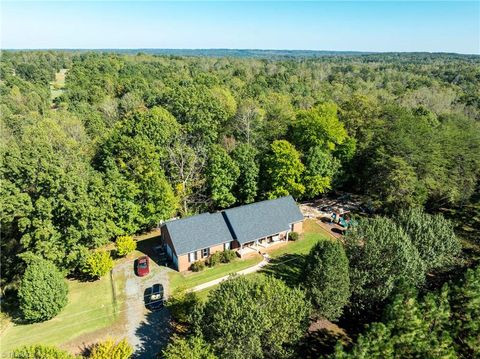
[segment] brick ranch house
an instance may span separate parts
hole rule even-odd
[[[188,270],[193,262],[206,259],[210,255],[216,252],[230,249],[235,250],[241,256],[254,246],[268,246],[277,242],[288,240],[288,234],[292,231],[301,233],[303,229],[303,216],[291,195],[280,198],[254,203],[233,208],[214,213],[205,213],[185,218],[165,222],[161,227],[162,243],[165,247],[168,257],[172,260],[174,267],[179,271]]]

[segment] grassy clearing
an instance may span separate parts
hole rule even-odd
[[[60,69],[60,71],[55,74],[55,79],[54,81],[50,83],[51,97],[52,102],[55,98],[60,96],[64,91],[65,83],[65,79],[67,71],[67,69]]]
[[[315,244],[322,240],[331,240],[332,238],[326,234],[323,229],[313,220],[306,220],[304,223],[304,234],[301,239],[278,248],[267,251],[272,258],[271,263],[264,269],[260,272],[249,274],[250,277],[265,275],[273,275],[283,280],[288,284],[295,285],[298,281],[298,277],[303,264],[305,254],[307,254]],[[207,269],[203,272],[187,274],[172,273],[170,278],[172,288],[177,289],[186,289],[248,267],[261,261],[261,257],[251,263],[245,261],[240,268],[226,267],[239,262],[234,262],[225,266],[225,268],[217,267],[211,269]],[[215,285],[196,293],[201,300],[206,300],[210,292],[219,285]]]
[[[1,338],[1,357],[7,357],[12,350],[19,346],[38,343],[45,344],[59,345],[87,333],[109,326],[119,318],[119,312],[123,299],[119,294],[123,292],[124,278],[117,278],[114,284],[118,300],[114,302],[111,278],[107,275],[103,278],[94,282],[69,281],[69,300],[67,305],[59,315],[47,322],[23,325],[15,324],[4,332]]]
[[[170,293],[175,293],[176,291],[189,289],[198,285],[236,272],[252,266],[262,261],[262,257],[259,255],[254,256],[254,257],[246,259],[238,259],[226,264],[220,264],[212,268],[207,268],[200,272],[180,273],[171,271],[170,275]]]

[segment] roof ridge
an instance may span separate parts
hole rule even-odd
[[[249,203],[226,209],[221,210],[221,212],[224,212],[233,210],[259,204],[267,202],[271,202],[276,201],[282,199],[291,198],[295,201],[291,195],[287,195],[287,196],[278,197],[273,199],[266,199],[261,201]]]

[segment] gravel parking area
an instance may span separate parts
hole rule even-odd
[[[165,300],[168,293],[168,269],[162,266],[158,266],[153,260],[150,260],[150,274],[144,277],[139,277],[135,274],[134,267],[134,261],[128,261],[114,268],[114,276],[122,272],[125,278],[125,293],[126,297],[124,306],[125,316],[125,336],[129,342],[135,348],[134,358],[154,358],[161,349],[168,341],[170,333],[169,324],[169,313],[165,308],[152,312],[145,307],[144,297],[144,293],[146,289],[157,283],[164,286]]]

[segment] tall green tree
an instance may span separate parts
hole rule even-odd
[[[306,155],[305,164],[305,171],[303,176],[303,180],[305,187],[305,197],[312,198],[331,189],[333,179],[340,167],[340,162],[332,156],[330,152],[323,149],[320,146],[310,147]]]
[[[348,266],[348,260],[342,243],[325,240],[318,243],[312,249],[306,259],[306,263],[303,269],[304,286],[317,314],[329,320],[336,320],[342,315],[343,309],[348,303],[350,295],[350,284]]]
[[[394,358],[398,357],[407,358],[454,358],[458,357],[453,345],[453,341],[449,331],[450,306],[448,300],[448,285],[438,294],[431,294],[419,301],[412,291],[396,296],[385,312],[384,323],[374,323],[367,327],[366,332],[360,335],[350,351],[345,351],[340,344],[336,347],[335,358]]]
[[[272,277],[249,278],[241,276],[224,282],[210,294],[205,306],[200,327],[207,342],[211,343],[215,352],[219,357],[237,358],[280,358],[289,357],[292,353],[292,347],[302,336],[307,325],[310,308],[301,290],[288,288],[283,282]]]
[[[412,208],[410,209],[401,211],[395,218],[397,222],[405,231],[409,235],[412,242],[418,251],[427,271],[438,269],[455,262],[461,250],[461,244],[454,232],[452,223],[439,214],[435,215],[426,214],[421,208]]]
[[[299,153],[292,144],[285,140],[279,140],[273,142],[270,147],[270,151],[265,158],[264,162],[266,198],[274,198],[290,194],[295,197],[301,196],[304,192],[305,188],[301,181],[301,177],[304,171],[304,166],[301,161]]]
[[[480,356],[480,267],[478,265],[475,269],[468,269],[463,279],[454,287],[451,300],[452,310],[452,322],[453,330],[456,334],[456,340],[458,351],[465,358],[471,357],[475,358]]]
[[[352,295],[352,303],[355,308],[360,309],[370,308],[385,301],[399,284],[417,286],[423,283],[425,276],[425,268],[417,249],[403,229],[390,219],[383,217],[374,218],[361,220],[358,225],[349,230],[345,237],[345,245],[347,256],[349,260],[350,276]]]
[[[296,146],[304,151],[311,147],[320,146],[324,149],[331,150],[335,149],[336,145],[340,145],[347,139],[348,135],[343,124],[338,120],[337,111],[337,106],[332,103],[326,103],[311,109],[299,111],[296,116],[296,119],[292,126],[292,136],[293,142]]]
[[[207,180],[212,201],[213,201],[214,206],[222,208],[228,207],[235,203],[236,199],[233,193],[233,188],[240,174],[239,167],[226,151],[225,149],[218,145],[214,145],[211,150],[206,171],[207,171]]]
[[[254,202],[257,195],[258,188],[259,166],[256,157],[257,151],[251,145],[245,144],[240,144],[233,150],[232,155],[233,160],[235,161],[240,171],[240,174],[235,185],[234,190],[237,200],[241,203],[247,204],[248,203]]]

